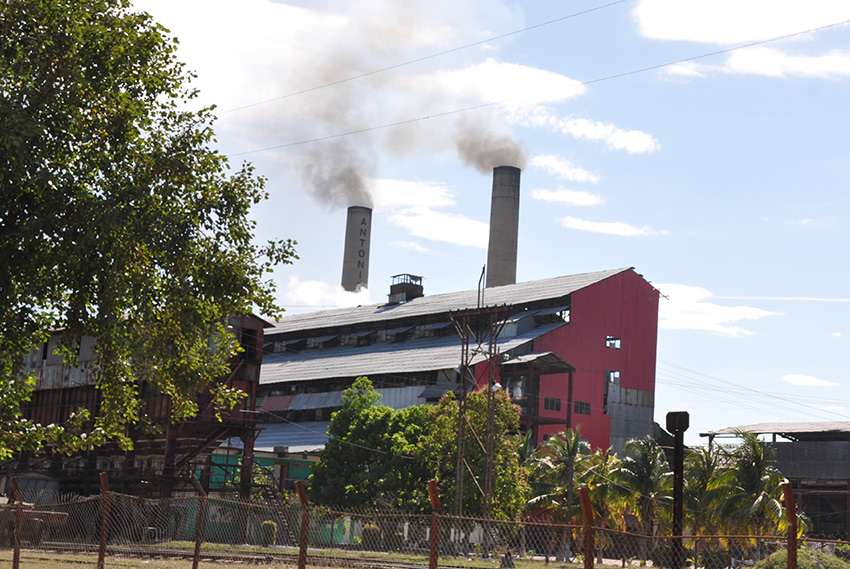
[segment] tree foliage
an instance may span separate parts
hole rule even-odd
[[[275,315],[273,288],[266,275],[273,264],[295,259],[292,241],[255,245],[249,209],[265,198],[264,182],[247,164],[231,172],[226,158],[213,149],[212,109],[189,110],[196,94],[189,85],[192,76],[175,57],[176,42],[145,13],[134,13],[126,0],[18,0],[0,5],[0,249],[5,264],[0,274],[0,373],[4,382],[0,400],[0,455],[18,449],[38,451],[46,443],[68,451],[120,436],[139,419],[139,385],[146,381],[172,398],[175,419],[194,414],[196,394],[225,372],[236,345],[226,326],[227,316],[258,310]],[[34,379],[22,373],[23,357],[59,329],[69,347],[85,335],[97,338],[94,378],[103,400],[98,415],[86,423],[88,443],[75,436],[84,427],[85,411],[68,425],[37,425],[23,419],[20,408],[33,390]],[[75,365],[73,349],[64,351],[68,365]]]
[[[525,509],[525,504],[528,498],[528,480],[526,468],[522,467],[519,460],[522,438],[518,433],[520,414],[519,408],[511,402],[509,397],[503,390],[494,393],[494,423],[495,441],[493,467],[493,486],[491,516],[496,519],[516,519]],[[430,412],[434,424],[422,444],[423,459],[434,467],[443,511],[455,512],[457,465],[457,436],[460,418],[459,405],[454,395],[450,391]],[[484,490],[485,486],[486,450],[487,393],[482,391],[467,394],[466,415],[467,424],[464,455],[463,515],[483,516],[485,512]]]
[[[358,377],[350,388],[343,392],[341,409],[333,413],[328,431],[329,440],[320,454],[320,461],[312,468],[310,492],[312,500],[319,504],[357,508],[377,505],[407,508],[415,508],[423,499],[427,500],[427,481],[431,473],[415,457],[417,445],[426,431],[429,421],[424,407],[412,407],[398,411],[379,403],[380,397],[367,377]]]
[[[427,481],[436,478],[443,511],[453,512],[459,412],[456,398],[449,392],[437,406],[424,405],[395,410],[379,403],[380,396],[366,377],[360,377],[343,394],[343,407],[333,414],[328,433],[330,437],[311,473],[311,499],[320,504],[360,508],[375,505],[399,507],[412,512],[430,512]],[[519,412],[504,393],[495,396],[495,419],[496,445],[494,454],[493,515],[499,519],[513,519],[524,508],[527,486],[525,472],[519,465],[518,454],[520,439],[518,434]],[[482,490],[484,486],[485,456],[483,447],[486,421],[486,395],[480,392],[468,395],[467,416],[470,432],[465,461],[469,466],[464,494],[464,512],[469,515],[482,515],[484,506]]]

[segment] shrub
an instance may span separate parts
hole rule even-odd
[[[850,569],[850,563],[826,552],[807,549],[798,549],[797,555],[798,559],[797,564],[798,569]],[[787,550],[782,550],[773,554],[756,564],[754,569],[786,569],[787,565]]]
[[[706,569],[724,569],[730,565],[730,555],[726,549],[716,545],[711,545],[702,549],[699,553],[699,564],[703,566]]]
[[[268,546],[276,545],[276,541],[278,528],[277,523],[271,520],[267,520],[261,523],[261,545]]]
[[[692,556],[693,552],[683,547],[682,564],[678,568],[674,566],[673,546],[669,543],[658,543],[651,548],[649,552],[649,558],[655,567],[664,567],[672,569],[680,569],[687,564],[687,558]]]
[[[374,524],[368,524],[363,526],[362,531],[362,543],[365,550],[378,551],[381,549],[381,531],[380,527]]]

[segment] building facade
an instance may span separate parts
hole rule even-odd
[[[566,428],[581,427],[581,435],[596,448],[612,447],[618,453],[628,438],[650,436],[653,424],[658,307],[659,292],[631,268],[624,268],[431,296],[422,295],[421,289],[391,295],[392,303],[330,310],[287,317],[265,332],[265,352],[259,378],[258,418],[261,430],[255,447],[262,452],[286,451],[289,445],[275,444],[300,432],[312,440],[325,429],[331,413],[340,407],[342,391],[358,376],[368,376],[386,404],[395,408],[436,402],[447,392],[464,390],[460,372],[467,364],[472,378],[465,389],[485,389],[492,378],[521,407],[523,428],[533,431],[536,443]],[[409,288],[422,280],[417,277],[397,279]]]

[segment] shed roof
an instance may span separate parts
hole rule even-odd
[[[790,440],[801,441],[833,441],[837,440],[850,441],[850,422],[800,422],[772,423],[768,422],[726,428],[699,434],[700,436],[709,437],[721,436],[732,437],[736,436],[740,433],[747,433],[759,435],[764,434],[778,435]]]
[[[264,356],[260,374],[260,385],[334,378],[348,378],[352,377],[454,369],[460,365],[461,345],[459,336],[451,335],[440,337],[426,337],[398,343],[381,342],[365,346],[342,346],[331,348],[308,350],[297,353],[277,353]],[[561,322],[541,326],[499,342],[498,346],[501,353],[514,350],[555,329],[569,324]],[[472,357],[471,365],[486,359],[486,354],[477,351]]]
[[[409,318],[418,318],[477,308],[479,304],[479,294],[477,290],[456,292],[420,297],[404,303],[366,305],[286,316],[273,328],[266,331],[266,335],[330,328],[366,323],[376,323]],[[482,307],[525,305],[541,301],[562,299],[576,291],[631,269],[621,268],[610,270],[558,277],[483,289]]]

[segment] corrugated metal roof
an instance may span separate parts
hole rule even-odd
[[[391,305],[385,304],[368,305],[286,316],[272,329],[266,331],[266,335],[327,328],[365,323],[385,322],[405,318],[444,314],[454,311],[474,309],[478,306],[478,290],[459,292],[420,297],[404,303]],[[487,307],[526,304],[540,301],[560,299],[578,290],[631,269],[621,268],[611,270],[558,277],[484,289],[482,306]]]
[[[308,350],[298,353],[281,353],[265,355],[261,364],[260,385],[331,378],[347,378],[351,377],[453,369],[460,365],[461,349],[460,338],[454,335],[414,339],[400,343],[383,342],[359,347],[345,346],[332,348]],[[527,332],[499,342],[500,352],[513,350],[567,323],[561,322],[541,326]],[[486,359],[485,354],[477,353],[472,360],[473,364]]]
[[[290,452],[307,452],[323,448],[328,439],[327,432],[330,422],[325,420],[324,422],[280,423],[268,423],[263,425],[263,429],[257,438],[254,446],[255,450],[265,452],[273,452],[275,446],[286,446],[290,448]],[[237,437],[232,437],[229,442],[230,448],[239,449],[243,448],[242,440]],[[228,446],[228,441],[221,445],[223,449]]]
[[[725,428],[700,434],[700,436],[735,435],[739,432],[755,434],[775,434],[794,439],[805,440],[850,440],[850,422],[792,422],[790,423],[762,423]]]

